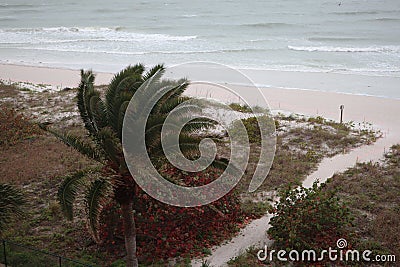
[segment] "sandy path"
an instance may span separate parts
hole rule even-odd
[[[212,255],[206,258],[206,259],[211,266],[215,267],[220,266],[224,266],[230,259],[235,257],[243,253],[249,247],[253,245],[262,244],[270,242],[266,236],[266,232],[270,226],[269,222],[272,216],[268,215],[258,219],[254,220],[248,225],[235,237],[228,243],[212,250]],[[202,263],[200,262],[203,260],[196,259],[190,264],[194,267],[200,267]]]

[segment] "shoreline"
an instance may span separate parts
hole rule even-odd
[[[278,88],[284,90],[300,90],[305,91],[328,92],[361,96],[367,96],[400,100],[400,90],[397,88],[400,83],[400,77],[394,76],[386,76],[332,72],[277,70],[249,69],[237,69],[238,72],[247,77],[247,83],[241,83],[229,82],[229,85],[247,87],[251,87],[256,86],[263,89],[268,88]],[[57,74],[58,80],[54,79],[42,78],[48,80],[48,84],[57,86],[64,85],[70,87],[76,87],[79,83],[79,75],[80,69],[75,69],[71,68],[28,65],[1,62],[0,65],[0,79],[6,80],[10,79],[15,82],[28,81],[37,84],[44,84],[40,80],[28,73],[32,71],[40,76],[45,76],[45,72],[51,72]],[[94,70],[96,77],[96,85],[107,84],[115,73],[98,71]],[[206,69],[196,68],[194,72],[204,71],[208,71],[210,81],[220,83],[226,81],[226,79],[220,80],[210,72],[206,65]],[[387,93],[374,93],[383,87]],[[173,68],[180,65],[171,65],[166,68]],[[178,73],[178,78],[186,76]],[[228,66],[226,67],[236,70],[235,68]],[[217,73],[224,75],[221,71]],[[342,89],[347,87],[347,90]]]
[[[323,91],[315,89],[298,88],[282,87],[272,86],[268,86],[256,85],[258,88],[263,89],[268,89],[270,88],[275,89],[300,91],[323,92],[321,93],[331,93],[347,95],[356,96],[370,97],[377,98],[389,99],[400,100],[400,96],[399,98],[394,98],[382,95],[376,95],[359,93],[357,94],[347,92],[337,91],[333,92],[327,91]],[[251,88],[251,86],[242,84],[230,84],[234,86],[239,86]]]

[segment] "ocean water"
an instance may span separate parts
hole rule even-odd
[[[84,1],[70,0],[0,0],[0,63],[10,63],[72,68],[92,68],[98,71],[116,71],[129,64],[140,62],[147,64],[163,63],[174,64],[191,61],[212,61],[243,69],[288,70],[311,72],[331,72],[400,77],[400,0],[394,0],[261,0],[247,1],[241,0],[201,1],[171,0],[122,0],[110,1],[88,0]]]

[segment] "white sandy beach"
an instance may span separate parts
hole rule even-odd
[[[46,84],[62,88],[67,87],[75,87],[79,84],[80,80],[80,72],[77,70],[63,69],[31,66],[27,66],[8,64],[0,64],[0,79],[7,81],[20,82],[29,82],[35,84]],[[96,84],[105,84],[109,82],[113,74],[105,73],[98,73],[96,76]]]

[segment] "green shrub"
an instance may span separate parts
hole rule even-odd
[[[251,108],[247,105],[242,105],[238,103],[231,103],[229,106],[232,110],[241,112],[246,113],[251,113],[253,112]]]
[[[292,189],[288,188],[280,193],[280,201],[275,209],[272,212],[276,215],[270,220],[271,227],[268,231],[269,236],[275,240],[275,246],[280,249],[301,251],[307,249],[313,249],[317,251],[333,246],[338,239],[346,237],[346,228],[351,225],[352,220],[349,209],[340,201],[333,191],[324,190],[325,183],[319,187],[315,182],[312,187],[308,189],[303,187]]]
[[[326,120],[322,117],[320,116],[316,116],[318,117],[310,117],[308,120],[308,122],[312,123],[321,124],[325,124]]]
[[[122,259],[118,259],[118,260],[114,262],[109,266],[114,267],[125,267],[126,265],[125,261]]]
[[[261,136],[260,125],[262,125],[267,133],[273,133],[275,129],[276,125],[275,121],[273,119],[266,116],[262,116],[258,117],[252,117],[245,119],[240,120],[243,124],[246,130],[248,137],[249,142],[252,143],[261,144],[262,137]],[[240,121],[235,121],[232,126],[231,132],[232,131],[233,132],[237,131],[237,134],[241,134],[238,127],[240,123]],[[245,138],[244,135],[243,138]]]

